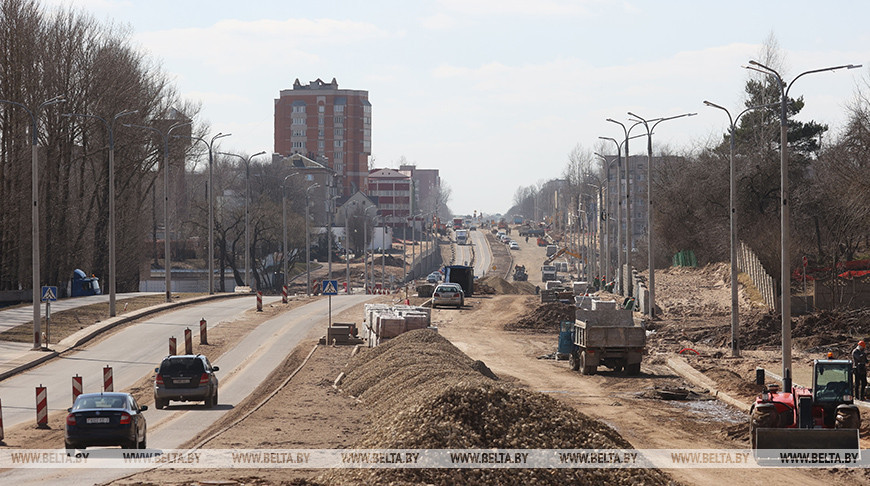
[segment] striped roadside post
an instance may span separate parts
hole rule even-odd
[[[72,377],[72,403],[74,404],[77,398],[82,392],[83,385],[82,381],[82,377],[77,374]]]
[[[47,389],[41,383],[36,389],[36,424],[38,428],[48,428],[47,419]]]
[[[262,291],[257,291],[256,297],[257,301],[257,311],[261,313],[263,309],[262,294],[263,296]]]
[[[200,340],[200,345],[204,345],[208,344],[207,339],[207,321],[203,318],[199,321],[200,328],[199,332]]]
[[[192,337],[192,332],[189,327],[184,330],[185,344],[185,354],[193,354]]]
[[[176,338],[173,336],[169,338],[169,354],[173,356],[177,354],[177,347]]]
[[[110,366],[106,365],[103,369],[103,392],[113,392],[113,371]]]
[[[288,302],[288,292],[287,285],[284,285],[282,288],[282,303],[287,304]]]

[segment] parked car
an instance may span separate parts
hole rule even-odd
[[[155,408],[161,409],[167,406],[171,400],[178,401],[204,401],[206,407],[214,407],[218,402],[218,380],[214,372],[219,371],[219,367],[213,366],[204,355],[171,355],[164,358],[159,367],[154,369],[156,373],[154,390]]]
[[[66,418],[64,441],[67,450],[92,446],[120,446],[124,448],[146,448],[147,425],[143,411],[147,410],[147,406],[139,406],[131,394],[107,392],[82,394],[77,397]]]
[[[433,309],[439,305],[449,305],[461,308],[464,304],[464,292],[459,284],[455,283],[442,283],[435,288],[432,299],[432,307]]]
[[[509,244],[509,248],[512,250],[518,250],[520,249],[519,244],[515,241],[511,241]]]
[[[429,274],[426,278],[427,282],[432,283],[436,283],[440,281],[441,281],[441,273],[436,271]]]

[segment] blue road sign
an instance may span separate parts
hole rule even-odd
[[[56,286],[42,286],[41,291],[41,301],[46,302],[57,301],[57,295],[58,291]]]
[[[322,280],[322,295],[338,295],[338,284],[337,280]]]

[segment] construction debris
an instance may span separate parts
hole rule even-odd
[[[354,447],[368,449],[482,449],[493,448],[516,449],[603,449],[632,447],[617,432],[546,395],[524,389],[487,377],[485,365],[473,361],[447,340],[429,329],[406,332],[376,348],[365,350],[351,360],[342,387],[345,392],[358,397],[376,416],[364,438]],[[430,469],[372,468],[368,469],[333,469],[321,475],[317,480],[327,484],[426,484],[441,485],[464,484],[639,484],[660,485],[669,484],[668,478],[656,469]]]
[[[561,322],[566,321],[575,322],[576,309],[574,305],[556,302],[542,304],[533,310],[519,318],[517,321],[505,324],[504,329],[510,331],[538,332],[543,333],[559,333]]]

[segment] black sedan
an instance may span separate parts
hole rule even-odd
[[[77,397],[66,419],[65,434],[65,449],[85,448],[89,446],[120,446],[124,448],[146,448],[146,420],[142,412],[147,410],[147,406],[140,406],[129,393],[85,393]]]

